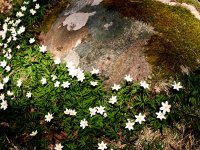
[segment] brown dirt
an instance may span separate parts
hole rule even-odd
[[[9,11],[12,7],[12,6],[9,0],[0,0],[0,13],[5,13],[9,12]]]

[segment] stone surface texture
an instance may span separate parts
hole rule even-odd
[[[147,41],[151,36],[154,32],[153,27],[132,18],[127,18],[118,13],[114,11],[108,10],[101,4],[95,6],[87,5],[74,13],[82,13],[89,14],[93,12],[97,12],[88,18],[84,26],[79,29],[75,30],[68,30],[67,26],[63,26],[63,23],[67,17],[74,14],[66,15],[64,13],[69,12],[68,8],[72,9],[71,7],[67,8],[63,13],[59,15],[57,19],[48,32],[44,37],[44,45],[47,45],[47,49],[55,56],[61,58],[63,62],[67,62],[71,61],[86,71],[91,71],[93,67],[100,69],[101,75],[106,78],[105,83],[106,85],[110,86],[114,83],[120,83],[123,79],[126,74],[130,74],[134,80],[142,80],[149,76],[151,72],[151,66],[147,63],[144,52],[145,50],[145,45]]]

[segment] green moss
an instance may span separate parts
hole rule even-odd
[[[42,22],[41,28],[40,30],[45,33],[48,32],[54,22],[57,18],[60,13],[66,8],[70,1],[71,0],[62,0],[58,2],[57,2],[56,6],[52,5],[54,6],[50,6],[49,10],[46,13]]]
[[[128,2],[124,4],[123,3],[106,1],[105,5],[109,6],[107,8],[119,10],[124,15],[130,17],[134,17],[139,20],[141,20],[153,26],[158,33],[153,36],[152,37],[148,44],[146,54],[148,57],[149,62],[155,66],[155,68],[162,68],[163,72],[166,74],[170,73],[171,74],[175,73],[180,72],[180,65],[188,66],[195,69],[197,65],[197,61],[200,57],[200,23],[187,9],[179,7],[174,6],[170,6],[154,1],[150,0],[148,1],[143,1],[140,3],[131,3],[127,4]]]

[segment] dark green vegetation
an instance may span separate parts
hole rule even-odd
[[[41,54],[37,45],[30,45],[27,41],[37,33],[44,14],[49,5],[45,1],[40,2],[41,8],[34,18],[27,15],[23,18],[23,23],[26,27],[26,33],[19,37],[20,40],[8,45],[12,50],[12,59],[8,62],[12,64],[12,71],[8,74],[0,67],[0,83],[5,76],[9,76],[10,80],[0,92],[2,94],[11,89],[15,96],[10,97],[6,95],[6,99],[9,107],[5,110],[0,109],[0,150],[12,148],[15,146],[21,149],[48,149],[51,144],[60,143],[67,149],[86,149],[90,150],[98,148],[98,143],[102,141],[108,143],[108,148],[120,149],[112,143],[119,142],[126,145],[125,149],[129,150],[136,149],[135,142],[143,127],[147,126],[162,133],[164,128],[170,128],[177,131],[175,124],[184,124],[187,129],[186,135],[190,133],[196,137],[196,141],[199,141],[200,123],[200,87],[200,68],[188,75],[179,78],[184,88],[179,91],[173,90],[169,84],[169,93],[162,92],[158,94],[153,93],[140,87],[138,83],[122,83],[122,89],[117,92],[109,91],[105,91],[102,84],[102,78],[98,76],[93,76],[89,73],[85,73],[86,79],[82,82],[78,82],[76,78],[71,78],[68,74],[65,64],[55,65],[49,53]],[[148,1],[135,6],[135,15],[138,11],[138,19],[142,19],[155,24],[156,29],[163,33],[151,38],[149,52],[155,47],[161,50],[172,47],[173,43],[177,45],[173,47],[176,54],[187,55],[179,51],[186,42],[178,31],[184,30],[177,27],[174,29],[167,29],[166,20],[176,18],[183,21],[179,15],[171,16],[170,12],[172,8],[156,2]],[[134,126],[134,130],[129,131],[125,128],[127,119],[134,119],[140,112],[146,115],[146,121],[141,125],[137,123]],[[156,118],[156,114],[159,110],[161,103],[166,101],[172,106],[171,112],[166,115],[167,119],[162,121]],[[104,117],[98,114],[90,118],[89,107],[104,106],[108,116]],[[68,90],[61,87],[55,89],[54,82],[50,79],[52,74],[57,75],[59,82],[68,81],[72,84]],[[145,142],[143,144],[144,149],[162,149],[162,142],[158,141],[152,141],[151,143]],[[65,108],[74,109],[78,112],[76,116],[68,116],[64,114]],[[53,113],[54,119],[50,122],[45,122],[44,117],[48,112]],[[117,95],[118,102],[112,105],[107,102],[112,95]],[[84,129],[80,128],[80,120],[85,118],[88,122],[89,126]],[[190,15],[193,26],[187,24],[191,32],[195,31],[193,28],[197,23]],[[181,9],[174,8],[174,11],[184,13],[185,17],[189,16],[188,12]],[[42,85],[40,81],[42,77],[47,78],[48,85]],[[188,53],[188,60],[184,62],[190,64],[194,55]],[[98,86],[94,88],[90,85],[90,81],[98,81]],[[18,79],[24,80],[20,88],[15,85]],[[37,129],[38,133],[34,138],[28,134]],[[25,97],[28,91],[32,92],[32,98]],[[195,40],[194,42],[191,46],[198,48],[198,44]],[[158,15],[164,15],[165,19],[161,20]],[[195,144],[191,146],[194,149],[200,145]],[[139,14],[139,10],[149,13]],[[184,38],[187,38],[192,44],[192,40],[185,35]],[[17,44],[21,46],[20,50],[16,49]],[[4,60],[3,55],[0,55],[0,61]],[[169,26],[176,23],[169,21]],[[20,7],[16,5],[14,12]],[[176,64],[184,61],[177,60]],[[165,48],[163,44],[167,44]]]

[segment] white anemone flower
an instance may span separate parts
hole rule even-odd
[[[98,148],[99,150],[103,150],[107,149],[107,143],[104,143],[103,141],[100,143],[98,143]]]

